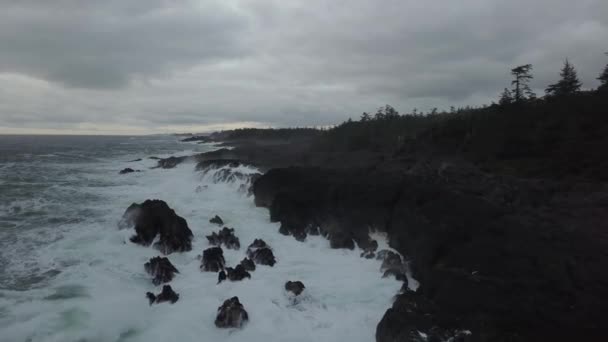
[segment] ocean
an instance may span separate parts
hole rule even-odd
[[[254,207],[253,199],[247,192],[247,179],[219,183],[213,172],[195,171],[194,163],[183,163],[172,169],[153,168],[157,161],[149,158],[187,155],[216,149],[212,144],[181,143],[174,135],[152,136],[0,136],[0,342],[139,341],[373,341],[377,324],[399,290],[401,282],[380,276],[380,261],[359,258],[360,250],[333,250],[323,237],[309,236],[304,243],[278,233],[279,224],[270,222],[267,209]],[[185,218],[194,234],[193,251],[167,256],[180,272],[170,284],[181,297],[175,304],[149,305],[145,292],[160,293],[160,286],[154,286],[143,266],[149,259],[160,254],[156,249],[133,244],[129,240],[134,230],[118,230],[118,222],[129,204],[148,199],[163,199],[179,215]],[[278,263],[273,267],[258,265],[250,280],[217,283],[217,274],[200,271],[198,257],[209,245],[205,236],[221,228],[208,222],[216,214],[222,217],[226,226],[233,227],[241,242],[241,250],[224,250],[227,266],[234,266],[244,257],[246,247],[256,238],[262,238],[272,246]],[[214,324],[217,308],[231,296],[238,296],[251,318],[243,329],[217,329]],[[285,293],[284,285],[287,280],[301,280],[307,287],[297,301]],[[117,172],[127,167],[142,171],[123,175]],[[388,248],[382,235],[375,235],[381,248]],[[240,172],[255,173],[255,168],[241,168]]]

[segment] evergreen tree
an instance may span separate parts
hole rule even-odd
[[[547,95],[552,95],[556,96],[567,95],[577,93],[580,89],[582,84],[579,80],[575,69],[573,65],[566,59],[563,67],[560,73],[561,79],[557,83],[549,85],[545,90]]]
[[[608,65],[606,65],[603,71],[597,79],[601,82],[600,87],[599,85],[598,90],[608,90]],[[608,52],[606,53],[605,53],[608,57]]]
[[[363,112],[363,114],[361,116],[360,121],[364,122],[369,121],[371,120],[371,116],[367,112]]]
[[[531,90],[528,84],[533,77],[531,74],[532,68],[532,64],[525,64],[517,67],[511,70],[511,74],[516,78],[511,82],[515,89],[512,90],[514,101],[519,103],[527,99],[533,98],[536,96]]]
[[[508,89],[506,87],[500,97],[499,101],[499,105],[503,106],[508,105],[513,103],[513,97],[511,91]]]

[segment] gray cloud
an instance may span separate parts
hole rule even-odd
[[[161,0],[64,1],[31,1],[3,1],[0,21],[0,132],[46,128],[77,130],[81,127],[98,127],[100,131],[119,128],[136,132],[157,132],[172,129],[192,130],[225,124],[292,125],[328,125],[388,103],[403,111],[491,102],[510,81],[509,69],[519,64],[533,63],[535,78],[532,85],[540,94],[547,84],[555,81],[564,58],[568,57],[577,68],[585,86],[589,88],[597,85],[595,78],[608,60],[602,53],[608,49],[608,3],[601,0],[580,0],[574,6],[567,0],[510,1],[486,0],[464,0],[456,4],[415,0],[284,1],[280,0],[165,1]]]

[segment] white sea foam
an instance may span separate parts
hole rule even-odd
[[[360,250],[332,250],[325,238],[312,236],[302,243],[278,233],[278,224],[269,222],[268,210],[254,207],[253,199],[238,191],[240,183],[214,183],[194,170],[194,164],[186,162],[173,169],[150,169],[157,161],[145,158],[128,165],[144,171],[119,177],[115,172],[125,166],[118,162],[106,162],[95,166],[98,172],[89,176],[92,184],[102,181],[111,185],[71,190],[87,192],[100,198],[95,204],[95,214],[76,223],[66,225],[39,238],[55,241],[30,250],[28,258],[11,260],[14,269],[33,267],[62,271],[43,287],[20,291],[0,290],[0,340],[8,342],[17,341],[147,341],[373,341],[376,326],[400,287],[400,283],[391,278],[381,278],[380,261],[359,258]],[[180,272],[170,284],[180,296],[178,303],[149,306],[144,294],[148,291],[159,293],[160,287],[153,286],[142,265],[150,258],[159,255],[156,250],[135,245],[128,240],[133,230],[117,230],[117,223],[127,205],[150,198],[164,199],[180,216],[185,218],[194,234],[193,251],[168,255]],[[223,218],[226,226],[233,227],[241,242],[241,251],[225,250],[227,265],[235,265],[244,257],[246,246],[256,238],[262,238],[273,247],[277,262],[274,267],[258,266],[249,281],[217,283],[217,273],[200,273],[197,257],[208,245],[205,235],[220,228],[207,222],[216,213]],[[224,330],[216,328],[214,323],[217,307],[226,299],[237,295],[249,313],[250,321],[242,330]],[[306,286],[302,299],[296,304],[285,292],[283,286],[287,280],[301,280]],[[381,236],[377,235],[381,247],[387,247]],[[243,169],[242,172],[253,173],[255,169]],[[204,191],[196,191],[198,186],[205,186]]]

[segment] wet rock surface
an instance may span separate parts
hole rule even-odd
[[[246,271],[255,271],[256,267],[254,261],[248,258],[244,258],[240,263]]]
[[[304,284],[300,281],[287,281],[284,286],[286,291],[293,293],[296,296],[300,295],[304,290],[305,288]]]
[[[243,305],[239,301],[238,297],[232,297],[232,298],[225,300],[223,304],[219,307],[215,321],[215,325],[219,328],[241,328],[249,319],[248,314]]]
[[[213,247],[207,249],[203,251],[202,259],[202,263],[200,267],[201,271],[212,272],[218,272],[224,270],[225,261],[221,247]]]
[[[240,249],[240,243],[239,238],[235,236],[233,228],[225,227],[218,232],[212,232],[212,234],[207,236],[206,237],[208,241],[211,245],[220,246],[222,245],[229,249],[233,249],[236,250]]]
[[[255,239],[253,243],[248,247],[247,252],[247,256],[257,264],[272,266],[277,262],[270,246],[266,244],[266,242],[260,239]]]
[[[140,172],[140,170],[135,170],[131,168],[126,168],[119,171],[119,174],[125,174],[137,172]]]
[[[121,228],[134,227],[136,233],[130,240],[134,243],[149,246],[158,235],[159,237],[158,241],[153,246],[165,254],[169,254],[173,252],[179,252],[190,251],[192,247],[191,243],[193,235],[185,219],[178,215],[163,200],[147,200],[140,204],[133,203],[125,212],[119,225]]]
[[[164,285],[160,294],[154,295],[153,293],[149,292],[146,293],[146,296],[149,300],[149,305],[156,304],[165,302],[169,302],[173,304],[178,301],[180,295],[174,292],[170,285]]]
[[[169,282],[173,279],[175,274],[179,272],[169,260],[168,258],[164,257],[154,257],[144,264],[144,267],[147,273],[153,277],[153,284],[158,285]]]
[[[209,222],[215,224],[220,225],[220,226],[224,224],[223,220],[217,215],[214,216],[214,217],[209,220]]]
[[[584,184],[576,185],[545,181],[528,181],[487,175],[477,170],[465,169],[461,172],[452,167],[418,165],[405,172],[385,166],[380,169],[328,169],[312,167],[293,167],[270,170],[256,181],[253,187],[256,205],[269,208],[271,221],[280,222],[282,232],[292,235],[306,233],[306,227],[321,227],[321,234],[341,237],[333,245],[350,248],[343,237],[350,237],[359,247],[367,243],[369,230],[388,233],[390,246],[410,260],[410,269],[421,284],[414,296],[406,290],[378,326],[377,341],[418,341],[420,334],[410,334],[415,328],[432,336],[455,336],[453,332],[469,329],[474,333],[466,339],[506,341],[539,340],[574,338],[584,330],[589,337],[600,336],[601,299],[608,298],[608,281],[602,270],[608,267],[608,241],[601,229],[608,220],[605,196]],[[383,272],[403,279],[404,262],[389,253],[374,252],[383,260]],[[439,310],[425,310],[428,303]],[[373,257],[371,249],[362,256]]]

